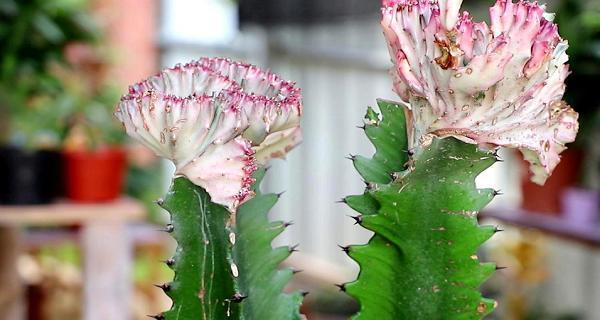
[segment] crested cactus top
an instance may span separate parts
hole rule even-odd
[[[565,90],[564,82],[569,72],[567,62],[567,41],[560,38],[556,25],[543,6],[523,1],[514,4],[511,0],[499,0],[490,9],[491,25],[481,22],[473,22],[468,12],[459,13],[462,0],[383,0],[382,25],[394,66],[391,71],[394,81],[394,90],[410,107],[411,141],[413,148],[428,143],[432,136],[453,136],[466,142],[494,148],[500,146],[518,148],[530,163],[534,182],[543,184],[561,159],[559,155],[565,148],[565,144],[574,140],[578,129],[578,114],[561,100]]]
[[[219,58],[204,58],[184,65],[177,65],[130,87],[128,94],[124,95],[116,108],[116,116],[124,125],[128,134],[141,142],[160,156],[171,160],[176,166],[176,173],[185,177],[207,190],[214,202],[224,205],[233,210],[240,204],[252,196],[251,188],[253,171],[272,157],[282,157],[300,142],[301,136],[299,125],[302,110],[300,89],[275,75],[250,65]]]

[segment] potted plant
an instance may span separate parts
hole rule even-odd
[[[114,200],[122,193],[127,166],[125,150],[121,147],[122,137],[113,134],[111,114],[106,110],[111,104],[94,99],[85,104],[90,110],[72,115],[72,124],[66,139],[63,153],[64,157],[65,188],[67,198],[79,202],[98,202]]]
[[[126,169],[126,154],[124,149],[117,145],[109,143],[98,144],[94,147],[94,143],[90,141],[91,143],[75,147],[68,147],[64,150],[66,195],[68,199],[78,202],[100,202],[113,200],[119,197],[122,193]],[[72,130],[74,135],[85,134],[86,128],[92,128],[87,119],[81,118],[81,122],[74,126]]]
[[[64,53],[72,68],[62,68],[56,71],[64,86],[65,92],[61,97],[61,103],[67,104],[72,112],[68,117],[68,127],[63,146],[66,197],[74,201],[83,202],[94,202],[109,201],[118,197],[122,193],[126,172],[126,154],[122,144],[125,135],[122,131],[120,126],[113,117],[112,107],[118,100],[118,92],[104,82],[107,64],[98,49],[81,44],[71,44]]]
[[[52,100],[51,96],[43,95],[24,103],[12,104],[24,106],[25,112],[13,114],[11,126],[12,136],[0,149],[0,176],[2,177],[0,185],[0,203],[7,204],[40,204],[50,202],[62,192],[61,173],[61,157],[58,148],[63,125],[58,112],[47,112],[49,108],[47,106]],[[6,99],[1,99],[5,103],[12,100]],[[6,97],[6,93],[1,96]]]
[[[0,6],[0,97],[0,112],[3,116],[0,139],[0,203],[9,204],[35,204],[49,202],[59,194],[61,187],[59,146],[65,132],[65,115],[70,112],[54,101],[61,94],[62,84],[50,71],[50,65],[64,63],[63,50],[67,44],[73,41],[94,41],[96,34],[94,26],[90,23],[91,19],[82,13],[85,6],[85,1],[50,1],[36,0],[20,1],[6,0]]]

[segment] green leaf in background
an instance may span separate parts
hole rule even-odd
[[[83,0],[55,0],[51,1],[39,0],[2,0],[0,4],[0,65],[0,112],[10,118],[0,133],[0,143],[13,145],[26,148],[57,148],[60,144],[60,139],[66,129],[63,114],[54,113],[58,104],[72,94],[53,70],[59,65],[66,65],[64,54],[65,49],[69,44],[78,43],[95,44],[100,37],[99,29],[94,20],[88,13],[89,1]],[[37,104],[35,102],[46,98],[49,102]],[[115,103],[116,99],[110,102],[110,107]]]
[[[394,180],[386,184],[373,180],[381,177],[381,173],[359,171],[369,186],[364,195],[347,197],[345,201],[362,215],[356,218],[363,227],[376,233],[366,245],[351,246],[343,249],[362,267],[357,280],[345,286],[347,293],[359,301],[361,308],[355,319],[366,320],[431,319],[480,319],[493,310],[495,302],[480,296],[479,287],[496,269],[494,263],[480,263],[476,254],[479,246],[496,232],[495,227],[480,227],[477,222],[477,214],[495,195],[494,190],[478,190],[475,185],[476,176],[497,161],[494,153],[478,150],[476,146],[464,143],[453,138],[436,139],[416,157],[408,157],[405,120],[401,107],[392,103],[380,101],[379,105],[383,115],[383,119],[373,118],[373,111],[368,111],[366,133],[377,149],[377,154],[368,162],[371,167],[389,167],[384,172]],[[386,137],[376,135],[378,128],[387,128]],[[391,147],[390,139],[397,148]]]

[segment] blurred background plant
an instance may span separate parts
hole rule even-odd
[[[140,167],[140,161],[133,161],[125,179],[125,154],[123,148],[125,134],[113,116],[113,107],[119,98],[120,89],[115,81],[109,81],[109,71],[114,62],[114,52],[106,42],[105,32],[91,12],[93,3],[86,0],[59,0],[55,1],[29,0],[18,1],[8,0],[0,2],[0,100],[0,163],[3,167],[4,182],[0,185],[1,190],[16,190],[2,202],[27,203],[47,202],[65,192],[66,196],[79,201],[94,201],[111,199],[120,195],[123,185],[132,194],[148,201],[159,194],[160,183],[147,183],[152,181],[147,167]],[[40,154],[50,155],[54,161],[40,161]],[[24,172],[32,172],[33,178],[23,182]],[[41,196],[22,197],[24,193],[41,193]],[[124,173],[104,174],[103,168]],[[105,190],[98,190],[102,184],[113,186]],[[113,176],[113,180],[104,182],[98,180]]]
[[[57,98],[64,97],[64,86],[51,69],[52,64],[65,64],[64,48],[74,41],[93,43],[98,39],[99,32],[87,12],[87,2],[82,0],[60,0],[54,1],[32,0],[5,0],[0,3],[0,57],[0,95],[3,111],[9,114],[10,123],[3,126],[3,142],[32,149],[39,146],[57,148],[65,134],[67,116],[72,112],[71,105],[57,102]]]
[[[94,150],[104,145],[119,145],[124,142],[125,136],[120,126],[113,116],[113,106],[119,98],[118,89],[107,81],[107,68],[110,64],[108,49],[90,46],[80,43],[73,43],[65,48],[65,56],[69,66],[54,65],[52,69],[53,75],[57,77],[63,88],[62,94],[58,96],[55,102],[58,109],[70,110],[67,116],[67,129],[63,147],[67,150]]]
[[[569,62],[572,73],[569,77],[568,86],[571,90],[567,90],[565,96],[566,100],[579,108],[579,112],[583,121],[592,122],[591,114],[598,113],[598,108],[600,97],[594,93],[594,81],[600,74],[600,4],[596,1],[566,0],[561,0],[555,8],[556,14],[555,21],[560,25],[560,33],[562,37],[569,40]],[[581,127],[589,130],[589,125],[585,124]]]

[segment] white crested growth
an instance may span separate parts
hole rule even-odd
[[[128,94],[124,95],[116,108],[116,116],[124,125],[128,134],[154,151],[157,155],[171,160],[176,166],[176,174],[185,176],[208,192],[214,202],[224,205],[233,210],[240,204],[252,196],[251,186],[253,172],[271,158],[283,156],[301,142],[300,119],[302,113],[301,92],[293,84],[254,66],[219,58],[204,58],[184,65],[177,65],[130,87]]]
[[[548,19],[543,6],[523,1],[499,0],[490,9],[491,27],[484,22],[473,22],[467,11],[459,15],[461,0],[386,0],[382,9],[382,25],[394,66],[391,71],[395,91],[410,107],[411,144],[417,149],[431,137],[453,136],[466,142],[494,148],[499,146],[519,149],[530,163],[534,182],[543,184],[561,159],[559,155],[565,148],[565,144],[574,141],[578,128],[578,114],[562,101],[568,69],[566,52],[567,42],[560,38],[556,25]]]

